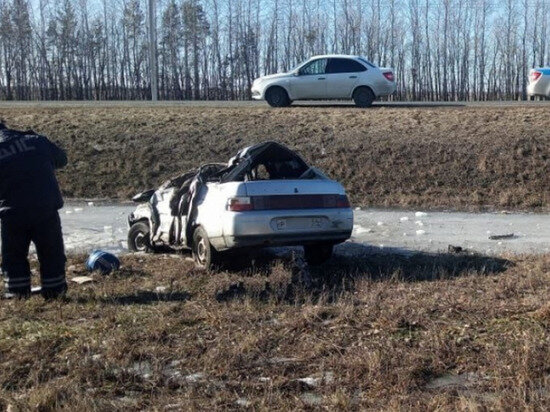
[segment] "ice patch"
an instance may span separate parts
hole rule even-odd
[[[369,228],[365,228],[359,225],[355,225],[354,224],[353,229],[354,234],[358,234],[357,235],[365,233],[371,233],[372,231],[373,230]]]
[[[405,216],[403,217],[402,218],[401,216],[400,221],[405,222],[403,221],[408,221],[409,219],[409,217]]]
[[[416,217],[423,217],[427,216],[427,213],[425,212],[417,211],[415,214]]]
[[[420,229],[416,231],[416,235],[421,236],[421,235],[425,235],[427,233],[425,232],[427,231]]]
[[[87,204],[89,207],[93,207],[94,206],[94,202],[90,201],[91,202],[87,202]]]
[[[384,224],[384,222],[380,221],[378,221],[377,224],[377,226],[383,226]]]

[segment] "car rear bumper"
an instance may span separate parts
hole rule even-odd
[[[331,232],[316,233],[304,234],[286,234],[264,235],[230,236],[224,237],[225,243],[225,249],[253,247],[288,246],[305,245],[309,244],[324,243],[338,244],[343,242],[351,237],[351,231],[335,231]]]
[[[322,242],[341,243],[350,237],[353,227],[353,211],[349,208],[336,208],[330,209],[271,210],[242,212],[228,212],[224,219],[222,242],[215,242],[214,246],[218,249],[228,249],[236,247],[298,245]]]
[[[377,88],[376,93],[377,97],[381,97],[390,95],[396,92],[396,83],[394,82],[387,82],[386,80],[385,84],[379,85]]]
[[[548,96],[549,88],[549,86],[546,81],[542,81],[546,79],[540,79],[540,80],[534,83],[532,83],[528,84],[527,89],[527,94],[530,96]]]

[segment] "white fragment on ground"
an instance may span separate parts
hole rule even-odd
[[[190,374],[185,376],[184,379],[188,382],[194,383],[198,382],[203,379],[204,379],[205,375],[201,372],[197,372],[197,373]]]
[[[306,392],[300,396],[300,399],[306,404],[310,406],[316,406],[322,404],[322,398],[320,395],[310,392]]]
[[[404,216],[400,218],[400,221],[404,222],[409,220],[409,217],[405,216]]]
[[[127,369],[127,371],[134,374],[139,376],[143,379],[146,380],[151,378],[152,376],[152,370],[151,365],[149,361],[143,361],[139,362],[139,361],[134,363],[132,367]]]
[[[87,283],[93,282],[93,278],[92,278],[88,276],[78,276],[71,278],[71,281],[76,283],[80,285]]]
[[[103,227],[104,231],[110,231],[112,230],[112,226],[108,225]]]
[[[74,212],[79,212],[83,211],[83,208],[77,207],[75,209],[74,207]]]
[[[258,381],[265,383],[270,382],[273,380],[269,377],[260,377],[259,376]]]
[[[419,220],[415,221],[415,223],[416,225],[421,227],[425,225],[424,224],[421,220]]]
[[[384,222],[380,221],[378,221],[377,224],[377,226],[383,226],[384,224]]]
[[[244,398],[238,398],[236,402],[237,405],[243,407],[248,407],[252,405],[252,403],[246,399]]]
[[[182,362],[178,360],[174,360],[167,365],[166,366],[162,371],[163,376],[172,382],[181,382],[182,378],[182,375],[180,371],[176,369],[181,363]]]
[[[416,231],[416,235],[418,236],[425,235],[426,233],[426,231],[421,229],[417,230]]]
[[[423,217],[427,216],[427,213],[425,212],[417,211],[416,213],[415,211],[415,216],[418,217]]]
[[[355,211],[359,211],[362,209],[359,207],[355,207],[354,211],[355,209]]]
[[[425,388],[432,389],[440,389],[452,387],[466,387],[471,385],[475,383],[479,380],[479,376],[474,373],[463,373],[458,375],[448,374],[444,375],[434,379],[427,384]]]
[[[87,202],[87,204],[89,207],[93,207],[94,206],[94,202],[90,201],[91,202]]]
[[[356,234],[371,233],[372,231],[372,229],[363,227],[359,225],[354,225],[353,228],[353,232]]]
[[[70,210],[65,210],[65,214],[71,214],[74,212]]]
[[[167,288],[166,286],[158,286],[155,288],[155,292],[157,293],[161,293],[166,292]]]
[[[102,359],[102,355],[100,354],[96,354],[92,355],[92,360],[94,361],[98,361]]]
[[[164,407],[164,411],[179,411],[184,410],[184,404],[180,403],[176,403],[178,404],[168,404]]]
[[[315,387],[319,385],[321,381],[321,378],[307,377],[305,378],[301,378],[297,379],[297,381],[311,387]]]
[[[297,358],[278,357],[274,357],[274,358],[269,359],[269,363],[279,364],[282,363],[291,363],[298,362],[301,360]]]

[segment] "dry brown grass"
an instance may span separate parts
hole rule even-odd
[[[225,161],[240,147],[266,140],[278,140],[297,150],[308,160],[345,185],[355,205],[467,209],[498,208],[540,210],[550,210],[550,142],[548,138],[550,118],[545,107],[475,108],[375,108],[368,110],[340,107],[295,107],[278,111],[267,108],[141,107],[90,107],[76,108],[0,108],[0,115],[13,127],[32,128],[59,141],[69,152],[70,164],[60,175],[63,191],[70,197],[112,197],[126,198],[138,191],[155,186],[164,179],[203,162]]]
[[[360,257],[336,256],[330,264],[311,271],[312,281],[300,275],[290,258],[271,261],[258,257],[253,268],[210,274],[195,269],[185,258],[162,255],[123,257],[123,270],[106,277],[97,276],[93,284],[71,287],[67,303],[46,303],[36,296],[26,302],[0,301],[0,407],[75,410],[150,409],[155,410],[226,409],[252,408],[260,410],[325,409],[395,409],[486,410],[543,409],[550,399],[550,351],[548,297],[550,293],[550,256],[525,256],[508,260],[478,256],[424,255],[409,257],[368,253]],[[71,276],[81,272],[81,257],[73,257]],[[156,292],[158,285],[167,288]]]

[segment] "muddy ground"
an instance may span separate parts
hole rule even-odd
[[[70,164],[59,176],[65,195],[69,197],[98,197],[126,199],[137,191],[155,186],[169,177],[204,162],[225,161],[240,147],[266,140],[280,141],[295,149],[310,162],[344,184],[355,206],[446,208],[465,210],[489,209],[550,210],[550,118],[547,107],[464,107],[418,108],[382,107],[365,110],[348,107],[295,107],[279,110],[262,107],[164,107],[28,107],[0,108],[0,115],[10,126],[33,129],[49,136],[68,149]]]
[[[544,410],[550,400],[550,342],[549,337],[550,256],[493,258],[476,255],[417,255],[409,257],[381,253],[366,260],[343,256],[305,275],[299,260],[288,256],[277,261],[256,259],[254,265],[213,275],[193,268],[193,263],[177,255],[124,256],[122,270],[107,276],[93,275],[93,282],[79,286],[71,282],[67,303],[45,303],[38,295],[25,302],[4,301],[0,302],[0,410],[197,410],[212,409],[295,410]],[[85,274],[82,255],[70,258],[68,277]]]

